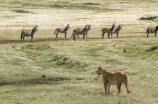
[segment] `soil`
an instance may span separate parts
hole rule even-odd
[[[67,40],[71,40],[69,39],[48,39],[50,40],[46,39],[43,39],[39,40],[33,40],[33,42],[41,42],[50,41],[54,41]],[[22,40],[2,40],[4,41],[0,41],[0,44],[7,43],[24,43],[20,41]],[[32,42],[29,40],[25,40],[25,42]]]
[[[73,40],[69,38],[67,39],[45,39],[33,40],[33,42],[40,42],[53,41],[62,41],[60,40],[64,41],[68,41]],[[21,43],[32,42],[29,40],[25,40],[25,42],[21,42],[21,40],[2,40],[4,41],[0,41],[0,44],[9,43]],[[91,39],[102,39],[100,38],[87,38],[84,40]],[[82,40],[82,38],[78,38],[75,40]]]
[[[0,86],[11,85],[17,85],[15,84],[22,85],[37,85],[42,84],[40,85],[45,84],[51,84],[56,82],[61,81],[73,80],[73,79],[68,78],[56,77],[48,78],[44,77],[46,78],[42,77],[40,78],[26,80],[22,80],[10,82],[2,81],[0,82]],[[74,80],[79,80],[84,80],[84,78],[75,78]]]

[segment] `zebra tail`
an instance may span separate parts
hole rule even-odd
[[[148,32],[148,29],[147,29],[145,34],[149,33]]]
[[[149,32],[149,28],[147,29],[145,34]]]
[[[54,36],[55,34],[57,30],[57,28],[54,33]]]
[[[71,37],[75,36],[74,35],[74,32],[73,30]]]

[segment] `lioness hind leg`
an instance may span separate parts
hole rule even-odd
[[[110,94],[110,84],[108,84],[108,94]]]
[[[132,92],[129,90],[129,84],[126,80],[124,83],[124,84],[126,88],[128,94]]]
[[[127,90],[127,94],[131,93],[131,91],[129,89],[128,85],[125,83],[124,83]]]

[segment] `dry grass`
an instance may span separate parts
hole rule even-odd
[[[72,8],[70,8],[60,9],[47,7],[43,8],[40,6],[35,6],[39,3],[41,5],[48,5],[48,1],[42,2],[40,2],[36,1],[31,4],[37,4],[34,6],[28,5],[28,7],[22,6],[19,4],[26,4],[29,2],[25,1],[22,2],[20,0],[19,3],[14,1],[7,2],[7,6],[10,4],[9,10],[3,6],[1,8],[1,21],[0,26],[1,34],[0,39],[19,39],[21,30],[26,29],[32,29],[35,25],[39,25],[38,30],[39,30],[35,35],[35,39],[44,38],[55,38],[55,36],[53,35],[55,28],[59,27],[63,27],[64,28],[69,23],[71,28],[68,33],[68,37],[70,37],[73,29],[77,28],[78,27],[84,27],[86,23],[87,24],[91,24],[92,25],[92,29],[89,33],[90,38],[91,37],[100,37],[101,31],[100,31],[102,27],[111,27],[112,23],[116,23],[117,25],[122,24],[123,24],[123,31],[125,32],[121,32],[121,36],[143,36],[145,31],[147,27],[154,27],[157,25],[155,22],[145,21],[138,21],[141,17],[148,16],[148,15],[153,16],[158,13],[157,12],[154,6],[150,6],[154,4],[144,1],[140,1],[135,1],[123,2],[119,3],[115,1],[108,3],[109,4],[111,5],[107,6],[102,5],[104,4],[107,5],[108,2],[98,1],[98,3],[100,8],[104,8],[105,11],[108,8],[114,8],[123,9],[123,11],[115,10],[107,12],[105,12],[101,9],[98,10],[101,12],[96,12],[92,10],[68,10]],[[72,3],[77,3],[80,4],[85,3],[84,1],[80,1],[79,3],[77,1],[73,1]],[[64,38],[64,35],[59,35],[60,38]],[[50,1],[50,4],[54,5],[54,3]],[[64,2],[58,3],[64,5]],[[139,5],[135,5],[136,3],[140,3]],[[146,10],[146,6],[150,7],[150,10],[148,7]],[[93,5],[94,8],[98,5]],[[21,12],[14,12],[16,11],[23,11]],[[134,27],[138,27],[137,28],[133,30]],[[5,5],[2,2],[1,5]],[[92,6],[90,5],[86,5],[90,7]],[[28,13],[24,12],[26,11],[30,12]],[[71,0],[67,1],[71,2]],[[96,2],[90,1],[94,3]]]
[[[0,1],[0,40],[20,40],[20,32],[24,29],[31,29],[36,25],[38,25],[38,30],[35,34],[34,39],[51,39],[55,38],[54,31],[56,27],[64,27],[69,23],[71,28],[68,32],[68,39],[71,40],[63,41],[35,42],[33,43],[16,43],[0,44],[0,82],[15,82],[21,80],[37,79],[44,75],[45,75],[49,78],[56,77],[61,77],[73,79],[80,78],[77,80],[57,81],[56,83],[52,83],[40,85],[35,85],[31,84],[27,85],[16,84],[1,86],[0,89],[0,103],[6,104],[11,103],[31,103],[40,104],[47,103],[49,104],[54,103],[58,104],[69,103],[94,104],[98,103],[117,104],[119,101],[122,104],[154,104],[158,103],[157,96],[158,98],[157,81],[158,77],[157,64],[158,50],[153,50],[149,51],[152,47],[157,46],[157,38],[154,37],[154,34],[149,34],[149,38],[146,38],[146,27],[155,27],[157,24],[157,18],[153,21],[141,20],[137,20],[143,17],[157,16],[158,13],[156,9],[156,0],[151,1],[145,0],[135,0],[109,1],[97,0],[99,1],[89,0],[88,1],[82,0],[62,0],[58,1],[52,0],[9,0],[4,1]],[[124,70],[130,75],[130,88],[132,92],[129,96],[126,92],[124,85],[122,85],[122,92],[118,97],[116,86],[111,86],[111,94],[108,96],[105,95],[101,77],[97,77],[96,73],[90,74],[97,70],[98,66],[102,66],[110,69],[114,71]],[[116,25],[122,24],[122,28],[118,39],[115,34],[111,39],[101,39],[101,27],[111,27],[112,23],[116,23]],[[84,24],[91,24],[93,29],[89,31],[88,38],[83,41],[81,37],[74,41],[70,38],[73,29],[86,26]],[[59,34],[59,39],[64,38],[64,35]],[[25,39],[30,40],[30,37]],[[126,52],[123,52],[125,48]]]

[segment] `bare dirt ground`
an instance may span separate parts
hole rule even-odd
[[[72,40],[72,38],[68,38],[66,39],[45,39],[33,40],[33,42],[40,42],[53,41],[68,41]],[[29,40],[25,40],[25,42],[21,42],[21,40],[2,40],[4,41],[0,41],[0,44],[13,43],[21,43],[32,42]],[[99,39],[102,39],[100,38],[86,38],[85,40]],[[77,40],[82,40],[82,38],[77,38]]]
[[[14,82],[0,82],[0,86],[8,85],[19,84],[24,84],[28,85],[35,84],[33,85],[40,84],[48,84],[59,81],[72,80],[68,78],[63,78],[61,77],[57,78],[59,77],[55,77],[53,78],[39,78],[27,80],[22,80]]]
[[[21,80],[12,82],[8,82],[2,81],[0,82],[0,86],[11,85],[15,84],[26,85],[30,85],[45,84],[49,84],[54,83],[59,81],[74,80],[84,80],[84,78],[77,78],[73,79],[60,77],[56,77],[46,78],[42,77],[40,78],[25,80]]]
[[[71,39],[52,39],[46,40],[48,39],[44,39],[40,40],[34,40],[33,42],[40,42],[51,41],[55,41],[66,40],[64,41],[69,40]],[[0,44],[9,43],[22,43],[21,40],[3,40],[5,41],[0,41]],[[26,40],[25,42],[31,42],[30,40]]]

